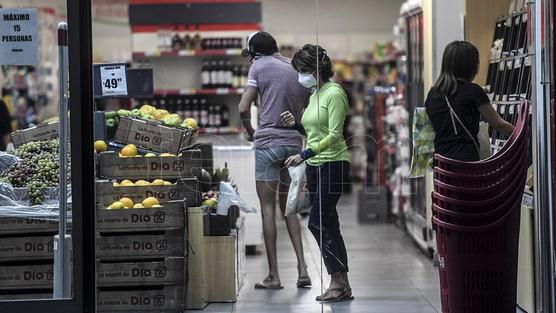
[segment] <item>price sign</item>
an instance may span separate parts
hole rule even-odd
[[[102,91],[102,96],[109,96],[126,95],[128,94],[127,87],[126,74],[126,70],[124,65],[109,65],[105,66],[101,66],[100,71]]]
[[[37,9],[0,9],[0,65],[37,65],[38,61],[38,46],[37,23]]]

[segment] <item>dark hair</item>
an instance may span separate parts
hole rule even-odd
[[[243,50],[242,54],[244,57],[251,56],[252,58],[257,54],[268,56],[275,54],[278,50],[277,43],[275,39],[272,35],[267,32],[261,31],[255,33],[252,37],[248,39],[247,48]]]
[[[297,72],[304,73],[312,73],[316,72],[317,68],[317,61],[318,63],[318,67],[320,74],[320,78],[325,82],[330,80],[334,73],[332,69],[332,64],[331,60],[327,54],[326,50],[321,47],[316,45],[305,44],[302,49],[296,52],[292,60],[292,65]]]
[[[455,94],[457,90],[458,82],[470,83],[478,73],[479,65],[479,51],[474,45],[466,41],[454,41],[447,45],[444,51],[440,76],[439,76],[431,90],[431,95],[435,97],[442,98],[451,96]]]

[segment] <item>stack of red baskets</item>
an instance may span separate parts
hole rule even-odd
[[[434,182],[434,191],[432,195],[433,225],[436,235],[439,258],[442,313],[497,313],[516,312],[517,267],[521,201],[525,183],[528,163],[528,150],[530,138],[529,102],[525,102],[520,105],[520,110],[514,131],[502,149],[490,158],[476,162],[463,162],[435,155]]]

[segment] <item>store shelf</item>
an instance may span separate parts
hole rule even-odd
[[[149,58],[160,57],[194,57],[217,56],[241,56],[242,49],[217,49],[213,50],[188,50],[166,51],[144,52],[132,52],[133,59]]]
[[[173,30],[184,31],[206,31],[204,32],[213,31],[256,31],[261,29],[261,25],[257,23],[235,23],[233,24],[202,24],[194,25],[197,27],[192,29],[191,25],[174,24],[166,25],[131,25],[131,29],[132,33],[155,33],[168,27],[169,25]]]
[[[168,95],[239,95],[243,94],[244,89],[242,88],[237,89],[231,88],[218,88],[216,89],[170,89],[166,90],[162,89],[155,90],[155,95],[163,95],[161,96]]]

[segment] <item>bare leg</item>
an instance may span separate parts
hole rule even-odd
[[[308,277],[307,265],[304,256],[303,246],[299,219],[297,215],[291,215],[286,217],[285,217],[287,229],[295,251],[297,257],[298,265],[298,273],[299,277],[304,278]],[[287,184],[280,183],[279,188],[279,206],[283,216],[285,213],[288,194],[289,189],[289,185]]]
[[[263,232],[269,268],[269,274],[267,278],[265,278],[265,283],[276,285],[280,284],[278,269],[276,242],[277,240],[277,232],[275,220],[276,202],[276,193],[278,185],[278,182],[273,182],[257,181],[256,186],[257,192],[260,202],[263,226]]]

